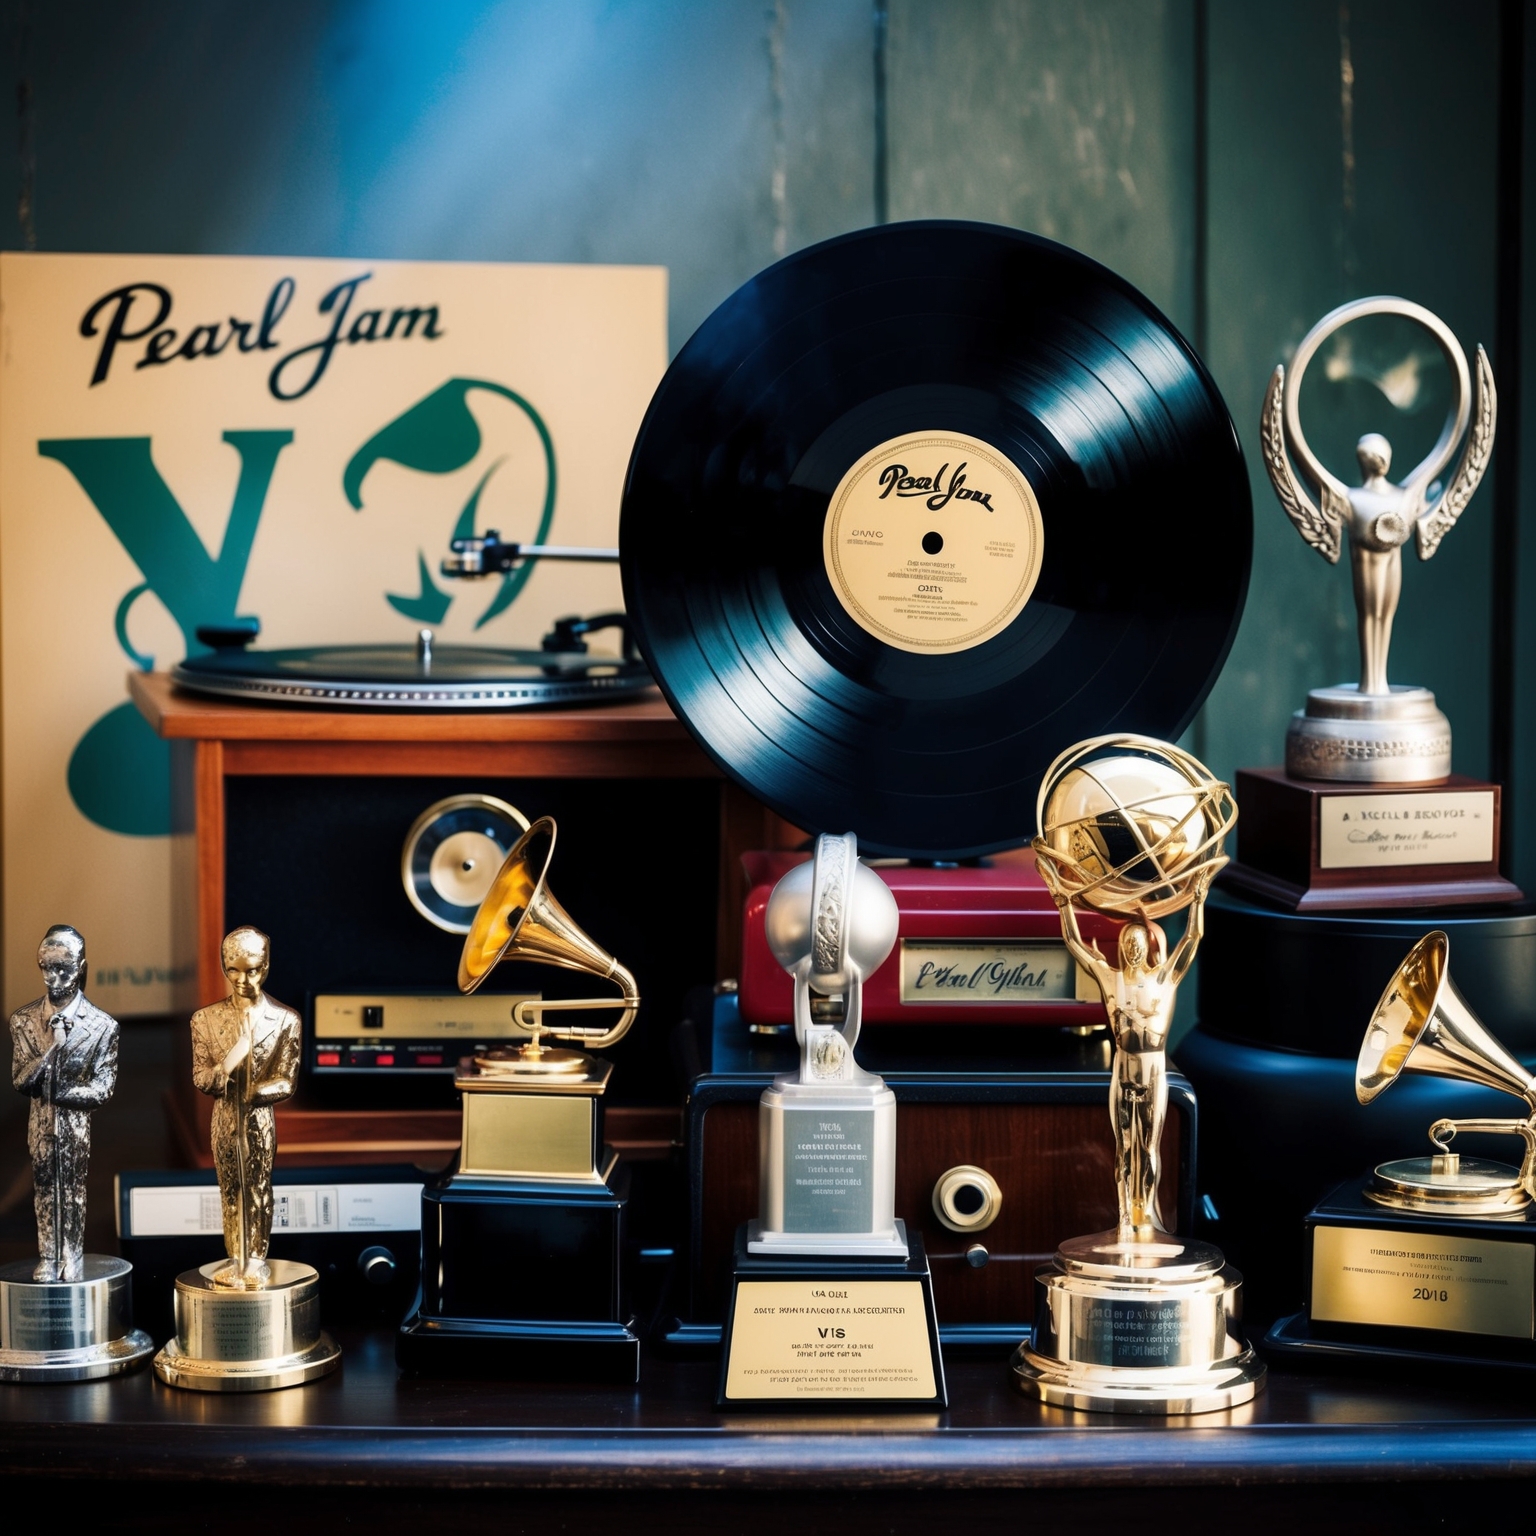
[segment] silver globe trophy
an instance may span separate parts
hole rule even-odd
[[[1313,690],[1287,730],[1286,772],[1296,777],[1374,783],[1419,783],[1443,779],[1451,773],[1451,730],[1430,689],[1388,684],[1386,661],[1401,588],[1403,546],[1413,537],[1421,560],[1430,560],[1471,499],[1487,468],[1494,440],[1498,402],[1487,354],[1478,346],[1475,389],[1462,347],[1443,321],[1420,305],[1393,297],[1371,297],[1340,306],[1323,317],[1301,341],[1289,371],[1277,365],[1266,394],[1261,425],[1264,463],[1282,507],[1308,544],[1335,564],[1347,530],[1361,657],[1360,682]],[[1391,482],[1392,445],[1377,432],[1360,437],[1356,450],[1363,484],[1348,488],[1322,465],[1305,440],[1298,403],[1305,371],[1325,341],[1350,322],[1377,315],[1399,315],[1431,333],[1455,380],[1454,397],[1439,438],[1427,456],[1401,482]],[[1291,468],[1292,459],[1318,497],[1313,502]],[[1448,480],[1441,479],[1461,447],[1460,459]]]
[[[1216,1247],[1168,1232],[1159,1212],[1160,1145],[1166,1109],[1166,1044],[1177,991],[1203,935],[1203,908],[1211,881],[1226,862],[1222,844],[1238,819],[1231,793],[1198,760],[1169,743],[1121,734],[1084,741],[1056,758],[1042,782],[1037,807],[1036,863],[1059,908],[1066,945],[1102,992],[1115,1047],[1110,1094],[1118,1202],[1117,1227],[1061,1243],[1052,1263],[1036,1270],[1035,1337],[1017,1349],[1011,1366],[1019,1389],[1056,1406],[1072,1409],[1181,1415],[1231,1408],[1250,1400],[1263,1385],[1265,1370],[1239,1329],[1241,1280]],[[1079,906],[1124,920],[1113,961],[1080,936]],[[1156,919],[1186,910],[1185,933],[1171,949]]]
[[[792,870],[774,888],[766,914],[767,939],[776,959],[794,979],[794,1019],[801,1066],[797,1075],[778,1077],[760,1100],[760,1219],[749,1224],[748,1249],[752,1253],[797,1252],[857,1253],[907,1257],[905,1226],[894,1217],[895,1098],[882,1079],[860,1070],[852,1053],[861,1029],[862,983],[884,960],[896,943],[899,909],[886,883],[858,859],[855,836],[818,838],[815,859]],[[842,1139],[834,1152],[819,1125],[835,1115]],[[838,1158],[838,1174],[825,1177],[829,1155]]]
[[[794,1020],[800,1059],[798,1072],[777,1077],[760,1099],[760,1215],[738,1232],[718,1398],[722,1406],[857,1399],[863,1406],[946,1404],[928,1264],[921,1240],[894,1215],[896,1102],[890,1087],[858,1066],[852,1053],[861,1027],[863,984],[895,947],[900,914],[886,882],[858,859],[856,836],[818,836],[813,859],[792,869],[774,888],[766,913],[767,938],[777,960],[794,979]]]

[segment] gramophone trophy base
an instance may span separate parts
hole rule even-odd
[[[269,1259],[270,1277],[262,1290],[236,1290],[214,1285],[212,1276],[228,1263],[222,1259],[179,1275],[175,1288],[176,1334],[154,1358],[155,1374],[168,1385],[207,1392],[254,1392],[298,1386],[329,1374],[340,1364],[340,1350],[320,1326],[319,1273],[309,1265],[281,1259]]]
[[[1430,690],[1416,687],[1393,687],[1386,695],[1361,694],[1357,685],[1349,684],[1309,691],[1306,709],[1294,714],[1286,736],[1286,772],[1295,777],[1340,782],[1380,784],[1429,783],[1445,779],[1451,773],[1451,728]]]
[[[621,1262],[626,1180],[614,1154],[606,1149],[600,1178],[540,1179],[466,1175],[456,1171],[423,1190],[421,1292],[396,1337],[396,1360],[402,1369],[427,1375],[532,1380],[577,1380],[632,1384],[639,1376],[639,1344],[622,1285]]]
[[[921,1237],[896,1222],[906,1255],[885,1257],[791,1254],[766,1256],[748,1250],[748,1223],[737,1229],[729,1306],[723,1334],[717,1404],[721,1408],[897,1408],[948,1407],[929,1266]]]
[[[1512,1215],[1475,1217],[1387,1208],[1366,1197],[1367,1182],[1356,1179],[1337,1187],[1309,1213],[1306,1223],[1311,1260],[1308,1310],[1275,1323],[1264,1346],[1302,1357],[1507,1367],[1536,1371],[1536,1218],[1530,1205]]]
[[[1462,776],[1449,776],[1431,788],[1421,783],[1329,783],[1276,769],[1238,770],[1235,788],[1244,812],[1238,827],[1238,859],[1223,872],[1221,885],[1301,913],[1509,902],[1521,899],[1522,892],[1499,873],[1501,786]]]
[[[1064,1409],[1173,1416],[1221,1411],[1249,1402],[1263,1387],[1266,1370],[1242,1335],[1239,1322],[1241,1279],[1215,1247],[1163,1233],[1151,1244],[1121,1244],[1114,1230],[1062,1244],[1052,1265],[1037,1269],[1034,1341],[1020,1345],[1011,1362],[1016,1386],[1027,1395]],[[1125,1261],[1134,1253],[1139,1260],[1134,1267]]]
[[[100,1379],[130,1372],[144,1363],[155,1350],[150,1336],[132,1325],[131,1283],[132,1265],[122,1259],[86,1254],[79,1281],[43,1282],[32,1279],[35,1260],[0,1265],[0,1383],[54,1383]]]

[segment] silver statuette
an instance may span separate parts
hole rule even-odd
[[[1477,347],[1475,384],[1459,341],[1442,320],[1422,306],[1394,297],[1371,297],[1340,306],[1322,318],[1303,339],[1288,370],[1277,366],[1265,396],[1261,427],[1264,463],[1282,507],[1307,543],[1335,564],[1347,530],[1361,655],[1361,682],[1312,690],[1305,710],[1295,713],[1286,738],[1286,772],[1296,777],[1381,783],[1424,782],[1445,778],[1451,771],[1451,728],[1429,689],[1388,684],[1388,650],[1402,583],[1402,547],[1413,538],[1421,560],[1430,560],[1473,496],[1488,466],[1495,434],[1497,397],[1485,349]],[[1363,483],[1348,488],[1322,465],[1307,443],[1299,419],[1300,388],[1305,371],[1325,340],[1354,320],[1376,315],[1398,315],[1426,329],[1437,342],[1455,381],[1454,397],[1439,438],[1427,456],[1400,483],[1391,481],[1392,445],[1377,432],[1360,437],[1356,451]],[[1293,462],[1318,499],[1312,499],[1292,468]],[[1460,448],[1460,458],[1448,480],[1441,480]]]
[[[141,1364],[154,1347],[148,1335],[131,1327],[131,1266],[119,1259],[84,1254],[84,1237],[91,1114],[109,1100],[116,1085],[119,1031],[117,1021],[91,1004],[82,991],[86,973],[85,940],[74,928],[58,924],[46,932],[37,954],[46,994],[11,1014],[13,1086],[31,1099],[28,1128],[39,1251],[35,1264],[26,1261],[0,1266],[0,1381],[69,1381],[115,1375]]]

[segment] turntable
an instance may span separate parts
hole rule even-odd
[[[383,644],[259,650],[250,648],[260,631],[256,620],[198,628],[197,638],[212,650],[185,658],[171,670],[177,685],[202,695],[321,708],[474,711],[582,705],[635,696],[653,686],[650,672],[637,653],[623,614],[611,613],[588,618],[561,618],[538,650],[438,643],[432,629],[421,628],[413,645]],[[586,636],[610,627],[621,631],[624,646],[618,655],[587,652]]]

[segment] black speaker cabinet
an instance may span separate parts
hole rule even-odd
[[[931,1073],[890,1071],[882,1074],[897,1098],[896,1213],[923,1240],[931,1267],[940,1335],[944,1343],[1013,1347],[1032,1323],[1035,1269],[1051,1259],[1060,1240],[1113,1227],[1116,1215],[1108,1072]],[[668,1339],[678,1344],[718,1342],[727,1300],[733,1239],[739,1224],[759,1214],[758,1101],[770,1074],[709,1074],[696,1080],[686,1113],[691,1216],[686,1316],[672,1324]],[[1181,1233],[1191,1233],[1194,1215],[1195,1097],[1185,1077],[1171,1072],[1159,1197],[1164,1216]],[[959,1230],[939,1214],[947,1196],[948,1212],[964,1221],[988,1201],[996,1212],[986,1225]],[[964,1170],[989,1175],[997,1195]]]

